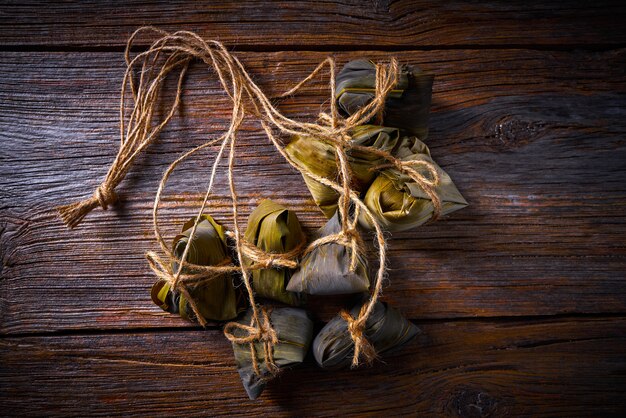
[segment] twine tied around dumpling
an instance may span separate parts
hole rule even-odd
[[[221,277],[226,274],[241,273],[241,267],[233,264],[231,258],[226,258],[218,264],[209,266],[193,264],[186,261],[180,264],[185,268],[175,272],[172,267],[171,258],[165,259],[153,251],[147,251],[146,258],[150,268],[157,277],[164,280],[169,284],[170,288],[183,294],[187,300],[198,321],[203,327],[208,323],[201,313],[196,301],[190,295],[189,288],[201,285]],[[291,251],[284,253],[269,253],[242,239],[242,251],[245,257],[254,260],[254,264],[246,269],[251,270],[259,270],[269,268],[297,268],[297,260],[304,248],[304,241]],[[226,235],[233,236],[229,230]]]
[[[150,269],[157,277],[164,280],[169,284],[171,289],[181,293],[185,298],[191,308],[198,323],[204,327],[207,323],[206,319],[201,313],[196,301],[191,295],[189,291],[191,287],[199,286],[212,280],[223,277],[223,275],[237,272],[240,268],[231,264],[232,260],[228,258],[224,260],[217,265],[209,266],[198,265],[185,262],[185,273],[173,270],[171,266],[171,259],[164,259],[153,251],[147,251],[146,256]]]
[[[363,333],[363,327],[381,293],[386,271],[386,243],[382,228],[372,213],[351,187],[351,170],[347,155],[351,149],[375,153],[417,182],[433,200],[434,216],[439,216],[442,204],[433,189],[439,181],[434,165],[427,162],[419,162],[433,175],[429,179],[413,168],[411,163],[398,160],[389,153],[369,147],[358,147],[350,143],[350,130],[371,120],[382,123],[385,98],[397,83],[399,71],[397,59],[392,59],[386,64],[376,64],[376,82],[374,98],[357,112],[344,119],[339,116],[335,95],[335,60],[329,56],[305,78],[281,97],[293,95],[328,65],[330,74],[330,114],[321,114],[317,123],[295,121],[283,115],[250,76],[241,62],[218,41],[206,41],[188,30],[170,33],[151,27],[139,28],[129,39],[125,55],[127,66],[122,85],[120,112],[120,145],[118,153],[103,182],[89,199],[57,208],[63,220],[71,228],[76,227],[88,213],[100,205],[104,210],[116,200],[115,189],[125,176],[136,159],[156,138],[175,113],[181,102],[183,80],[192,59],[198,59],[214,70],[224,91],[233,104],[229,127],[224,134],[186,152],[168,167],[159,185],[153,208],[154,232],[165,258],[153,252],[146,254],[149,266],[158,277],[166,279],[186,296],[200,323],[205,324],[187,290],[187,286],[200,284],[228,272],[240,271],[252,308],[252,322],[247,330],[250,341],[263,341],[267,364],[273,364],[270,347],[277,341],[271,327],[267,312],[256,304],[248,270],[282,265],[288,267],[295,266],[297,255],[291,252],[279,256],[258,251],[244,241],[239,231],[238,214],[238,198],[233,177],[237,133],[245,116],[252,116],[260,123],[268,138],[288,163],[302,174],[336,191],[340,195],[338,204],[342,225],[341,233],[315,240],[303,251],[308,251],[324,243],[335,242],[352,248],[351,270],[355,269],[357,255],[363,248],[362,239],[356,228],[358,215],[363,213],[374,226],[379,259],[376,280],[370,299],[356,318],[346,319],[355,345],[354,366],[359,365],[359,356],[373,358],[375,353]],[[171,264],[176,259],[166,245],[158,226],[157,217],[161,194],[168,178],[177,165],[195,153],[216,144],[220,145],[212,168],[208,187],[189,237],[191,242],[211,193],[219,162],[228,148],[228,182],[232,201],[233,237],[238,260],[249,254],[257,266],[245,267],[232,265],[216,266],[200,266],[187,263],[188,245],[180,258],[178,271],[172,271]],[[298,165],[285,153],[283,144],[273,130],[283,135],[309,136],[335,146],[340,181],[319,176]],[[163,120],[153,126],[152,119],[158,108],[161,89],[168,75],[179,70],[177,89],[174,101]],[[144,31],[152,31],[160,36],[148,49],[130,58],[133,40]],[[127,122],[125,106],[127,89],[133,94],[134,106]],[[226,325],[227,337],[233,338],[230,329],[242,327],[232,322]],[[135,65],[141,65],[138,83],[134,79]]]
[[[227,339],[232,342],[238,344],[249,344],[253,369],[256,375],[260,376],[262,375],[257,358],[256,343],[260,341],[263,345],[263,350],[265,366],[270,374],[275,375],[279,372],[279,367],[274,363],[273,348],[279,341],[277,333],[272,327],[270,318],[272,310],[261,307],[259,311],[253,308],[253,314],[251,319],[250,326],[236,322],[229,322],[224,328],[224,333]],[[234,334],[234,330],[239,330],[244,331],[247,335],[239,337]],[[260,312],[261,318],[257,317]]]
[[[298,245],[288,252],[280,253],[267,252],[261,249],[252,243],[242,238],[241,240],[242,248],[245,257],[253,262],[252,266],[248,267],[249,270],[265,269],[272,268],[280,268],[295,269],[298,265],[297,258],[301,256],[306,245],[306,240],[303,236],[303,238]],[[226,234],[233,239],[234,234],[229,231]]]
[[[420,187],[429,197],[433,205],[433,211],[429,223],[438,220],[441,215],[442,209],[441,199],[435,188],[440,184],[440,175],[435,165],[430,162],[423,160],[402,160],[394,158],[390,163],[378,165],[369,169],[372,171],[377,171],[388,168],[394,169],[407,175],[420,186]],[[429,178],[423,175],[414,167],[424,167],[431,177]]]
[[[355,319],[350,313],[345,310],[340,311],[340,315],[347,323],[347,327],[353,342],[354,342],[354,351],[352,365],[353,368],[360,366],[359,365],[362,358],[367,365],[371,365],[377,357],[376,350],[369,340],[365,337],[364,332],[366,325],[367,317],[363,316],[367,308],[368,307],[365,303],[361,308],[359,315]]]

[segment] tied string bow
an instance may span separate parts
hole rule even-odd
[[[283,265],[287,267],[294,266],[295,258],[259,253],[244,241],[239,231],[237,194],[233,176],[237,133],[246,115],[254,117],[260,123],[268,138],[288,163],[303,175],[335,190],[339,195],[339,209],[342,225],[341,233],[314,241],[305,251],[327,242],[335,242],[352,247],[351,269],[356,268],[356,257],[362,246],[362,240],[356,228],[358,215],[362,214],[374,225],[378,256],[378,270],[370,301],[349,326],[355,345],[354,365],[358,365],[360,353],[367,351],[362,328],[381,293],[386,271],[386,244],[381,225],[350,185],[351,171],[348,156],[351,149],[357,149],[350,141],[350,131],[355,127],[364,124],[373,119],[382,123],[385,98],[397,83],[399,72],[397,60],[392,59],[386,64],[376,64],[376,85],[374,98],[354,114],[344,119],[339,117],[335,95],[335,60],[329,57],[321,63],[305,78],[281,97],[293,95],[328,65],[330,76],[330,115],[322,115],[317,123],[297,121],[283,115],[255,82],[237,57],[233,56],[220,42],[204,40],[192,32],[184,31],[169,33],[155,28],[145,27],[137,30],[129,39],[125,54],[127,67],[122,86],[120,110],[120,128],[121,140],[118,153],[105,179],[93,196],[86,200],[57,208],[68,227],[76,227],[87,213],[99,206],[105,208],[115,200],[115,189],[125,176],[135,160],[155,139],[176,112],[181,102],[183,80],[191,60],[198,60],[211,68],[219,80],[224,92],[232,102],[232,114],[229,126],[224,134],[186,152],[169,166],[160,182],[153,208],[153,225],[156,239],[165,255],[164,259],[153,252],[147,253],[148,263],[157,276],[167,280],[176,288],[188,296],[187,285],[196,285],[227,272],[240,271],[250,300],[252,315],[248,338],[273,345],[277,339],[271,337],[268,314],[256,306],[248,272],[252,269]],[[174,257],[163,239],[157,220],[160,199],[167,180],[176,166],[193,154],[213,145],[220,145],[215,157],[207,190],[190,234],[192,240],[211,193],[218,165],[228,149],[228,181],[232,202],[233,236],[238,259],[242,260],[246,253],[256,262],[250,267],[244,268],[231,265],[217,266],[198,266],[187,263],[188,245],[180,258],[178,271],[171,268]],[[336,152],[339,181],[319,176],[300,166],[290,158],[275,131],[282,136],[307,136],[333,144]],[[178,71],[178,84],[174,101],[164,118],[158,123],[153,123],[152,119],[158,108],[161,87],[169,74]],[[130,54],[134,40],[144,32],[156,33],[160,37],[148,48],[131,59]],[[392,155],[367,147],[367,151],[377,153],[409,175],[414,176],[417,171],[407,164],[397,162]],[[127,120],[125,108],[128,89],[132,95],[133,108]],[[138,81],[135,77],[136,66],[140,67]],[[227,331],[239,325],[226,325]],[[428,179],[419,184],[429,185]],[[189,297],[192,309],[197,310]],[[204,319],[197,315],[201,324]],[[266,348],[267,356],[272,352]]]
[[[262,343],[265,366],[268,371],[271,375],[275,375],[280,371],[275,362],[273,354],[273,348],[279,341],[277,332],[273,328],[270,321],[271,311],[262,307],[260,310],[261,317],[260,321],[253,316],[249,326],[236,322],[229,322],[224,328],[224,333],[227,339],[232,342],[238,344],[249,344],[253,369],[257,376],[262,376],[257,356],[256,343]],[[237,330],[242,331],[246,334],[242,336],[237,336]]]

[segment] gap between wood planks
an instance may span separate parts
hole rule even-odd
[[[235,53],[240,52],[325,52],[329,54],[345,52],[373,51],[392,52],[463,50],[508,50],[554,51],[563,52],[573,51],[590,52],[606,52],[626,48],[626,43],[612,44],[605,44],[601,43],[595,44],[515,44],[495,45],[469,44],[441,45],[384,45],[369,44],[361,46],[353,45],[322,45],[318,46],[312,45],[278,45],[224,44]],[[98,46],[58,45],[51,46],[43,45],[0,45],[0,52],[90,52],[94,53],[101,52],[117,52],[122,53],[126,50],[123,45]],[[131,49],[134,53],[146,51],[147,46],[136,46]]]
[[[56,337],[73,336],[87,336],[141,334],[161,334],[182,333],[192,331],[220,331],[224,325],[215,323],[208,325],[203,329],[200,325],[190,324],[186,326],[174,327],[144,327],[106,328],[64,329],[47,332],[38,331],[34,332],[0,333],[0,340],[7,339]],[[609,320],[614,319],[626,319],[626,312],[617,312],[613,313],[577,313],[542,315],[498,316],[488,317],[459,317],[423,319],[409,319],[418,326],[422,325],[460,323],[496,323],[500,324],[513,323],[536,323],[564,320],[593,319]]]

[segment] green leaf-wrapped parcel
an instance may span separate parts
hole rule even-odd
[[[337,182],[338,174],[335,146],[314,138],[296,136],[285,148],[285,152],[293,159],[298,166],[309,171],[314,174]],[[399,138],[398,129],[371,125],[364,125],[353,128],[350,143],[361,146],[370,147],[389,152],[397,145]],[[352,189],[358,192],[364,191],[374,178],[375,174],[370,168],[383,162],[380,156],[361,151],[347,149],[347,155],[352,172],[351,185]],[[329,219],[337,210],[338,192],[308,177],[303,175],[306,184],[310,191],[315,202]]]
[[[409,341],[419,333],[419,328],[402,316],[396,309],[389,307],[386,303],[378,301],[367,320],[363,334],[374,347],[377,354],[382,354]],[[317,362],[322,368],[331,369],[338,369],[347,367],[351,365],[354,351],[354,343],[349,332],[347,323],[339,314],[324,326],[314,340],[312,351]],[[356,319],[366,301],[355,306],[349,313]]]
[[[396,127],[423,140],[428,136],[428,124],[432,92],[432,88],[434,77],[425,74],[416,67],[403,66],[399,75],[398,83],[386,98],[384,110],[384,125]],[[359,59],[347,63],[337,76],[336,91],[337,102],[340,109],[350,116],[366,105],[375,97],[375,88],[376,72],[375,65],[371,60]]]
[[[223,227],[216,222],[208,215],[203,215],[195,231],[193,240],[189,243],[191,231],[196,219],[191,219],[183,225],[181,234],[177,235],[173,242],[173,252],[177,259],[181,258],[186,246],[190,244],[190,248],[187,257],[187,262],[198,265],[209,266],[218,265],[228,259],[225,232]],[[237,300],[231,274],[224,274],[205,283],[200,284],[189,290],[190,295],[193,299],[205,320],[212,320],[221,321],[233,319],[237,316]],[[186,319],[193,319],[195,315],[186,298],[178,292],[171,289],[169,283],[164,280],[158,280],[152,288],[152,298],[154,302],[167,312],[177,314]],[[179,264],[175,261],[172,265],[173,271],[177,271]]]
[[[313,295],[322,295],[345,294],[365,292],[369,289],[370,281],[368,274],[367,261],[361,254],[357,254],[357,262],[355,271],[350,273],[350,264],[352,252],[351,248],[338,243],[326,243],[315,248],[301,259],[299,268],[293,275],[287,287],[289,291],[306,293]],[[341,224],[338,210],[333,217],[321,228],[316,232],[315,239],[341,232]]]
[[[282,369],[301,363],[307,354],[313,335],[313,324],[306,311],[296,308],[274,308],[269,314],[271,325],[277,334],[279,342],[273,346],[273,356],[275,365]],[[250,399],[255,399],[260,395],[268,381],[273,377],[266,366],[263,343],[255,342],[255,350],[261,376],[256,375],[252,363],[252,356],[249,344],[242,344],[232,343],[234,353],[238,371],[245,389]],[[245,316],[236,322],[249,326],[253,314],[249,309]],[[236,337],[246,337],[245,332],[236,328],[234,332]]]
[[[289,210],[277,203],[267,199],[262,201],[259,205],[251,214],[248,220],[248,225],[243,238],[267,253],[286,253],[301,245],[305,237],[295,212]],[[293,272],[286,268],[271,268],[252,271],[253,287],[258,296],[274,299],[288,304],[295,305],[299,303],[299,294],[284,290]],[[250,267],[254,262],[244,256],[243,261],[245,266]]]
[[[423,189],[407,175],[395,169],[382,169],[365,194],[364,202],[377,220],[386,231],[395,232],[408,230],[423,224],[431,218],[434,208],[431,199]],[[425,161],[434,165],[439,174],[440,182],[434,189],[440,198],[442,207],[440,215],[446,215],[467,206],[468,204],[456,187],[448,174],[443,171],[432,159],[428,147],[421,141],[414,137],[403,137],[398,147],[394,152],[394,156],[403,161]],[[366,229],[372,229],[373,225],[367,217],[361,212],[359,219],[359,224]],[[428,171],[416,164],[414,169],[428,177]]]

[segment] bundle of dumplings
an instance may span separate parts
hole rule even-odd
[[[428,222],[437,210],[441,216],[465,207],[467,203],[450,178],[433,160],[426,144],[433,78],[417,69],[406,66],[401,69],[397,84],[386,97],[382,121],[374,120],[352,129],[350,141],[356,148],[347,147],[346,152],[352,174],[350,188],[357,192],[379,225],[388,232],[407,231]],[[236,364],[246,391],[251,399],[255,399],[276,373],[272,368],[284,369],[301,363],[311,347],[315,361],[324,369],[334,369],[349,367],[355,347],[348,330],[349,325],[341,315],[333,319],[314,337],[312,319],[302,307],[309,295],[368,294],[371,284],[366,252],[353,253],[356,248],[332,241],[301,253],[294,268],[256,265],[255,259],[244,256],[236,262],[249,270],[255,295],[287,306],[274,308],[267,315],[277,339],[270,345],[272,365],[266,364],[268,348],[259,341],[249,343],[233,342]],[[246,301],[237,286],[237,272],[218,275],[211,280],[191,288],[189,294],[195,301],[197,310],[191,310],[186,298],[172,289],[166,281],[158,280],[152,288],[152,300],[166,311],[194,321],[199,313],[205,321],[231,321],[246,309]],[[244,236],[246,243],[268,253],[284,254],[302,248],[307,240],[295,212],[273,201],[263,199],[249,217]],[[187,262],[198,265],[214,266],[233,257],[223,225],[204,214],[192,237],[193,219],[186,223],[172,245],[172,253],[179,259],[188,246]],[[375,98],[376,66],[370,60],[360,59],[346,64],[338,75],[335,94],[337,106],[346,117],[357,112]],[[395,309],[377,300],[363,327],[363,334],[379,355],[411,340],[420,331]],[[335,147],[314,137],[297,136],[285,148],[285,152],[298,166],[318,176],[333,180],[339,177]],[[339,195],[337,191],[305,175],[304,179],[314,201],[329,220],[308,241],[341,232],[341,216],[338,206]],[[437,170],[438,181],[430,192],[404,172],[388,164],[380,155],[368,150],[382,150],[400,161],[409,163],[425,177],[430,175],[426,167]],[[364,232],[373,230],[372,220],[360,213],[357,226]],[[244,329],[252,321],[249,309],[237,322]],[[350,315],[356,318],[366,302],[361,302],[349,310]],[[180,267],[173,261],[172,269],[176,272]],[[235,337],[246,334],[236,329]],[[433,192],[439,198],[433,203]]]

